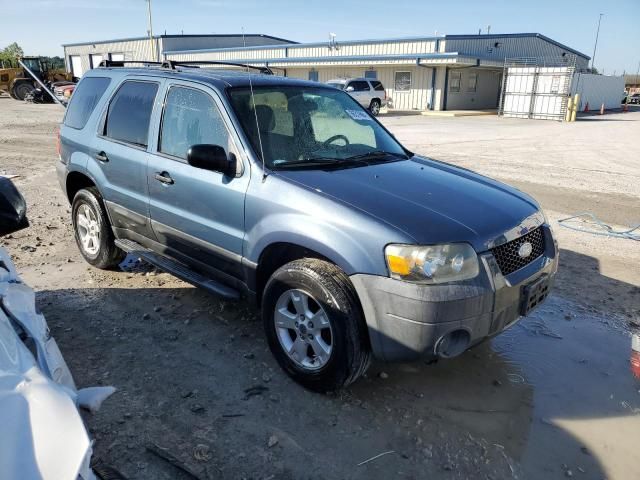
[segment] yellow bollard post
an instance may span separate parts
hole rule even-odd
[[[571,121],[573,122],[576,120],[577,112],[578,109],[580,104],[580,94],[576,93],[573,100],[573,109],[571,117]]]
[[[566,110],[565,121],[570,123],[572,114],[573,106],[573,99],[570,95],[567,102],[567,112]]]

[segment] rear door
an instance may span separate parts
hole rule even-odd
[[[148,211],[148,193],[146,176],[149,153],[149,135],[151,119],[155,110],[161,107],[155,102],[162,85],[162,80],[157,78],[127,77],[117,88],[105,108],[93,148],[91,166],[93,177],[97,179],[114,227],[118,230],[118,237],[128,238],[143,243],[145,238],[153,238]]]
[[[365,108],[369,106],[371,99],[369,83],[363,80],[355,80],[350,82],[347,86],[347,90],[349,94],[359,102]],[[349,90],[351,86],[354,90]]]
[[[207,86],[177,81],[168,81],[164,95],[164,107],[157,129],[155,155],[150,159],[147,170],[151,222],[158,241],[180,253],[218,270],[236,277],[241,277],[241,263],[244,232],[244,199],[249,180],[249,170],[241,168],[245,163],[240,154],[239,143],[233,129],[228,128],[230,120],[224,107],[215,91]],[[235,156],[239,167],[236,176],[226,176],[221,173],[195,168],[187,163],[187,150],[194,144],[213,144],[221,146],[231,155]]]

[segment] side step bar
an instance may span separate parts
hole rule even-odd
[[[162,270],[186,282],[203,289],[213,294],[229,299],[239,299],[240,293],[236,290],[213,279],[206,277],[201,274],[194,271],[185,265],[163,255],[158,254],[147,248],[133,241],[124,239],[116,239],[115,243],[117,247],[130,254],[136,256]]]

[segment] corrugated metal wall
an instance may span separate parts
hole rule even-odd
[[[475,68],[458,69],[452,68],[449,71],[449,82],[446,107],[449,110],[459,110],[492,109],[497,108],[499,99],[499,94],[501,74],[501,70],[491,70]],[[457,73],[460,73],[460,92],[452,92],[451,87],[451,77]],[[476,86],[475,91],[470,91],[470,78],[472,74],[476,74]]]
[[[373,68],[377,73],[377,79],[383,82],[391,108],[399,110],[425,110],[430,97],[432,68],[399,66],[397,67],[377,67]],[[314,69],[318,72],[318,81],[323,83],[335,78],[345,78],[364,77],[365,72],[371,68],[355,67],[350,68],[342,67],[319,67]],[[410,71],[412,75],[412,87],[409,91],[395,92],[395,72],[400,72]],[[310,68],[287,68],[287,76],[295,78],[308,79]]]
[[[175,60],[229,60],[258,59],[293,58],[340,57],[386,55],[407,55],[431,53],[435,52],[435,40],[426,39],[418,41],[413,40],[381,42],[377,41],[352,43],[338,43],[337,48],[329,48],[328,44],[316,44],[290,45],[286,47],[264,48],[239,48],[223,49],[216,51],[211,51],[176,53],[168,54],[167,58]],[[165,51],[171,51],[171,48],[165,48]]]
[[[598,110],[603,103],[606,109],[620,108],[625,83],[623,76],[610,76],[591,74],[576,73],[574,77],[571,89],[572,96],[576,93],[580,93],[580,104],[578,108],[582,110],[588,101],[591,110]]]
[[[143,40],[134,40],[118,42],[100,43],[64,47],[65,55],[65,60],[67,64],[67,69],[72,70],[69,61],[69,56],[74,55],[78,55],[81,57],[82,67],[85,72],[91,68],[90,64],[89,55],[96,54],[101,54],[106,60],[109,53],[123,53],[125,56],[125,60],[151,60],[153,59],[151,42],[147,39]],[[156,38],[156,52],[160,52],[161,45]]]

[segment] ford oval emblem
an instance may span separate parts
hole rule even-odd
[[[533,248],[532,244],[529,242],[525,242],[519,247],[518,251],[518,255],[523,259],[528,257],[531,255]]]

